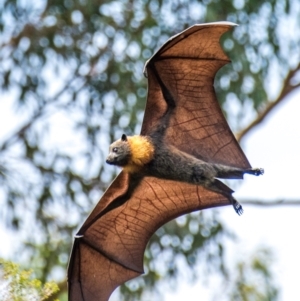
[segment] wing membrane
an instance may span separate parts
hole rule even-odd
[[[69,293],[72,301],[101,301],[107,300],[115,288],[121,284],[143,273],[143,257],[146,246],[150,238],[157,229],[167,222],[185,213],[210,207],[228,205],[228,200],[224,197],[198,186],[149,177],[145,177],[140,183],[128,201],[113,210],[109,211],[97,219],[93,218],[92,224],[89,219],[83,225],[81,230],[75,240],[70,261],[68,281],[69,281]],[[102,202],[114,202],[108,189],[90,216],[96,217],[103,209]]]
[[[205,26],[201,25],[196,25],[171,39],[149,60],[146,67],[149,79],[149,90],[142,132],[145,136],[160,120],[168,108],[164,99],[160,82],[162,82],[175,103],[175,108],[166,132],[166,140],[181,150],[207,162],[224,164],[242,168],[249,168],[250,164],[244,154],[231,131],[217,101],[213,85],[216,72],[229,61],[220,46],[219,41],[222,34],[232,27],[232,23],[213,23]],[[156,114],[151,115],[151,107],[155,108]]]
[[[68,269],[69,301],[107,301],[114,289],[123,283],[143,273],[143,255],[149,239],[158,228],[167,222],[183,214],[211,207],[226,205],[230,202],[224,197],[199,186],[149,177],[141,178],[133,191],[131,187],[132,181],[127,173],[121,172],[105,193],[77,234],[73,247]],[[231,132],[217,102],[213,86],[214,75],[228,60],[219,45],[219,37],[235,24],[225,22],[194,26],[170,39],[149,61],[146,65],[149,82],[148,97],[142,129],[142,134],[147,136],[160,122],[169,108],[161,88],[167,89],[175,108],[172,112],[172,117],[166,131],[166,139],[175,146],[184,151],[209,162],[229,164],[239,167],[249,167],[249,164]]]

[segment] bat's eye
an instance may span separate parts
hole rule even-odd
[[[112,151],[116,153],[118,152],[118,148],[116,147],[114,147]]]

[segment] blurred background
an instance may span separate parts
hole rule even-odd
[[[0,215],[1,261],[19,263],[22,269],[31,269],[33,278],[43,282],[55,280],[61,291],[43,299],[24,285],[26,293],[21,299],[12,299],[22,292],[10,290],[15,284],[3,271],[4,264],[0,265],[0,296],[6,296],[2,300],[28,300],[67,300],[66,269],[74,235],[119,170],[104,164],[109,144],[124,132],[129,135],[140,131],[147,93],[147,82],[142,73],[145,61],[171,36],[196,23],[230,21],[240,25],[221,38],[222,47],[232,61],[218,72],[215,82],[218,99],[231,127],[253,166],[264,167],[266,172],[262,178],[247,177],[245,181],[229,183],[237,191],[235,196],[244,206],[245,213],[241,218],[235,214],[231,206],[189,214],[169,223],[157,231],[144,254],[145,275],[129,282],[115,292],[110,300],[181,300],[188,296],[190,300],[294,300],[300,298],[299,285],[300,267],[298,238],[300,203],[299,181],[300,127],[299,106],[300,66],[300,0],[235,0],[175,1],[141,0],[100,1],[94,0],[0,0]]]

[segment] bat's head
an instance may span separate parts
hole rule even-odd
[[[126,135],[124,133],[121,138],[110,145],[109,151],[109,155],[107,156],[106,163],[123,167],[127,165],[130,159],[131,155],[130,146]]]

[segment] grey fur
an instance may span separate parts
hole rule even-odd
[[[263,169],[255,168],[257,169],[241,169],[223,165],[207,163],[179,150],[174,147],[163,144],[162,146],[156,145],[154,140],[155,150],[155,155],[153,159],[146,167],[145,175],[150,175],[155,177],[190,183],[203,186],[208,189],[226,196],[231,202],[236,212],[240,215],[243,211],[242,206],[236,201],[232,195],[234,191],[215,178],[230,179],[242,179],[245,173],[252,174],[257,176],[263,174]]]

